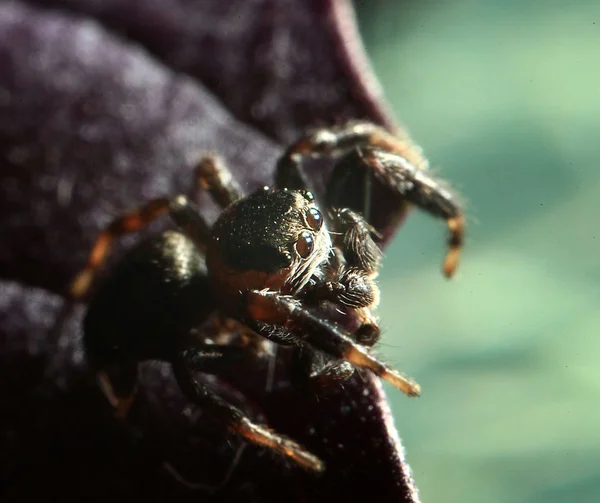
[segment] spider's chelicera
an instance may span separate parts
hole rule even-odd
[[[70,287],[73,298],[81,298],[87,291],[97,270],[101,266],[115,237],[140,229],[163,214],[170,214],[179,229],[149,237],[127,254],[93,296],[84,321],[84,342],[89,363],[98,374],[100,384],[119,417],[125,418],[132,399],[139,362],[156,359],[170,362],[179,385],[189,399],[220,419],[230,430],[259,445],[263,445],[310,470],[324,470],[323,461],[292,440],[256,423],[201,382],[198,373],[219,374],[242,358],[255,353],[257,344],[232,344],[201,328],[210,319],[217,319],[221,331],[232,330],[232,323],[250,339],[268,340],[293,347],[294,360],[307,380],[324,385],[349,379],[355,368],[370,370],[411,397],[419,394],[419,386],[378,359],[371,350],[380,335],[373,309],[380,299],[376,280],[381,258],[377,233],[367,220],[372,177],[385,186],[396,198],[398,211],[410,203],[446,220],[449,230],[449,248],[443,272],[450,277],[456,268],[463,235],[463,216],[453,195],[425,171],[409,161],[411,145],[371,123],[355,122],[311,131],[287,149],[278,162],[274,187],[265,187],[245,197],[222,161],[215,157],[203,158],[197,170],[199,189],[207,190],[224,211],[211,227],[185,195],[153,200],[113,221],[97,239],[86,265]],[[313,195],[303,173],[302,164],[307,157],[328,157],[337,160],[322,197]],[[326,315],[328,306],[345,315],[346,323],[338,323]]]

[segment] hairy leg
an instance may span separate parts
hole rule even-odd
[[[368,348],[355,342],[352,336],[335,324],[325,319],[313,311],[304,307],[295,299],[275,292],[263,291],[252,291],[247,294],[246,301],[247,323],[254,328],[262,335],[276,342],[280,339],[285,343],[308,344],[334,358],[346,360],[356,366],[370,370],[383,379],[387,381],[409,396],[417,396],[421,393],[418,384],[389,367],[371,354]],[[272,327],[284,327],[278,329],[274,331]]]
[[[82,298],[90,287],[95,274],[105,261],[115,239],[124,235],[138,231],[147,226],[161,216],[168,213],[184,232],[202,249],[209,235],[209,227],[197,210],[184,195],[179,195],[172,198],[160,198],[152,200],[140,207],[127,212],[113,220],[97,238],[88,257],[87,264],[78,274],[71,284],[69,291],[71,298],[75,300]]]
[[[221,208],[225,208],[235,201],[243,197],[243,193],[239,185],[221,157],[217,155],[211,154],[202,158],[196,167],[196,172],[197,190],[207,190],[213,199]]]
[[[324,468],[322,461],[294,441],[269,429],[265,426],[255,423],[239,409],[226,401],[214,392],[201,383],[197,376],[198,372],[207,372],[218,376],[220,368],[232,366],[232,358],[238,358],[223,346],[216,351],[209,346],[204,348],[199,347],[189,350],[183,351],[178,359],[172,363],[176,378],[181,388],[188,398],[220,419],[222,423],[232,432],[240,435],[254,444],[266,447],[276,453],[289,459],[305,469],[321,472]],[[221,353],[220,357],[214,355]],[[233,348],[239,350],[244,348]]]

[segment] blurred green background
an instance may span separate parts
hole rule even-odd
[[[356,0],[359,23],[373,65],[396,114],[424,148],[435,170],[454,185],[466,200],[469,219],[468,239],[458,276],[448,283],[440,274],[445,235],[444,224],[414,212],[388,251],[381,283],[383,292],[380,313],[385,332],[381,349],[388,361],[417,379],[424,389],[420,400],[410,400],[387,388],[395,416],[424,503],[600,503],[600,140],[600,1],[428,0]]]

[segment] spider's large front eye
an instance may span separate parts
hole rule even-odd
[[[322,215],[318,209],[314,208],[310,208],[307,214],[307,224],[315,231],[319,231],[323,224],[323,219]]]
[[[296,249],[298,253],[302,258],[306,258],[310,256],[314,249],[314,241],[312,233],[308,231],[304,231],[299,234],[296,244]]]
[[[305,199],[309,202],[313,202],[315,198],[312,192],[311,192],[307,190],[303,190],[305,191],[301,191],[301,193]]]

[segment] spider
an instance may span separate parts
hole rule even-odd
[[[355,121],[307,132],[285,151],[277,163],[274,187],[264,187],[246,196],[218,156],[205,157],[196,168],[198,186],[208,191],[223,211],[211,227],[186,195],[154,199],[114,220],[97,238],[86,264],[70,286],[71,297],[78,299],[85,295],[116,237],[141,229],[160,216],[168,213],[178,227],[143,240],[120,261],[92,298],[83,322],[84,342],[87,358],[118,418],[125,419],[135,390],[138,364],[149,359],[170,362],[177,382],[188,399],[203,408],[233,432],[258,445],[264,446],[309,470],[322,472],[325,463],[294,441],[254,421],[197,379],[200,373],[219,374],[256,350],[256,345],[223,343],[199,327],[217,313],[223,331],[233,323],[256,339],[294,347],[295,358],[307,379],[326,385],[348,379],[356,368],[369,370],[410,396],[418,396],[420,387],[376,358],[371,349],[380,336],[373,310],[380,299],[376,279],[382,255],[376,240],[380,237],[366,219],[372,176],[395,195],[399,208],[408,203],[446,220],[449,231],[448,251],[442,270],[450,277],[456,269],[463,236],[463,216],[455,196],[409,159],[413,146],[371,123]],[[302,169],[308,158],[334,159],[335,166],[321,198],[314,197]],[[338,323],[328,316],[326,306],[332,307],[353,323]]]

